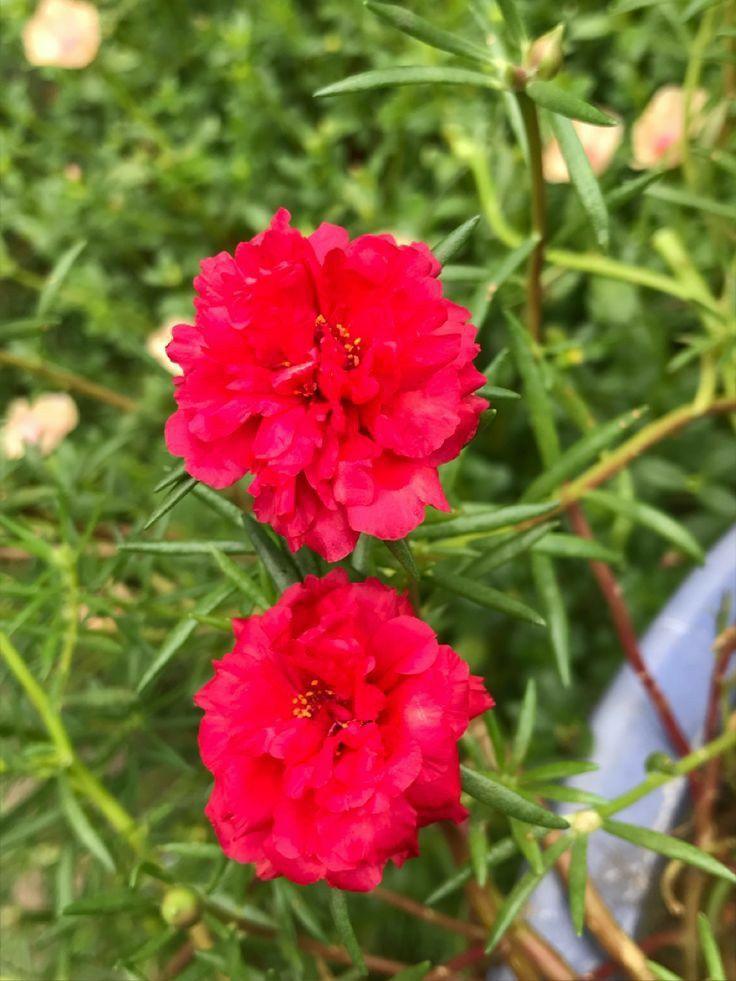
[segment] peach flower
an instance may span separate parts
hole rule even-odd
[[[148,336],[145,343],[147,353],[167,371],[173,375],[181,374],[182,369],[176,364],[170,360],[165,349],[172,339],[172,328],[183,321],[184,317],[178,318],[170,318]]]
[[[19,459],[23,457],[28,446],[36,445],[44,456],[50,454],[77,425],[79,420],[77,407],[72,398],[66,393],[48,393],[40,396],[32,403],[23,398],[16,399],[10,402],[4,424],[0,430],[0,448],[7,459]]]
[[[84,0],[41,0],[34,15],[26,24],[23,31],[23,44],[26,57],[31,65],[78,69],[88,66],[95,59],[100,43],[100,26],[97,8]]]
[[[680,86],[668,85],[659,89],[653,96],[632,129],[633,168],[638,169],[649,169],[659,165],[669,168],[678,166],[682,158],[682,145],[685,123],[685,93]],[[707,96],[705,90],[699,89],[694,92],[691,100],[689,136],[693,136],[702,126],[702,112]]]
[[[598,126],[574,120],[573,125],[594,173],[598,176],[606,170],[623,138],[624,128],[621,123],[611,126]],[[569,173],[557,141],[553,139],[546,144],[543,154],[543,170],[546,181],[553,183],[569,183]]]

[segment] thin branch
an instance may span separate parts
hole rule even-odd
[[[585,923],[601,945],[624,969],[633,981],[654,981],[655,976],[648,967],[645,954],[620,926],[611,913],[592,881],[588,877],[585,896]],[[565,852],[557,861],[557,867],[567,883],[571,859],[569,852]],[[553,833],[546,837],[552,842],[558,838],[560,833]]]
[[[479,926],[452,918],[401,894],[395,892],[384,887],[378,886],[369,895],[410,915],[430,924],[473,940],[484,940],[488,937],[486,930]]]
[[[646,955],[652,955],[662,948],[680,946],[682,938],[679,930],[667,930],[653,934],[640,942],[639,947]],[[603,981],[617,973],[620,962],[616,960],[611,960],[600,966],[586,976],[586,981]]]
[[[704,741],[709,742],[714,738],[718,727],[720,699],[728,667],[731,657],[736,651],[736,627],[732,626],[722,632],[716,640],[713,646],[715,657],[712,673],[704,726]],[[700,847],[707,847],[713,839],[712,812],[717,795],[721,762],[719,757],[710,762],[704,771],[701,792],[695,811],[695,818],[697,833],[697,840]]]
[[[126,412],[134,412],[138,407],[137,403],[128,397],[89,380],[84,377],[54,365],[38,360],[15,355],[7,351],[0,351],[0,366],[13,367],[46,378],[63,388],[68,389]]]
[[[619,584],[608,565],[598,561],[588,562],[606,603],[622,649],[629,664],[644,687],[657,714],[672,746],[681,757],[692,752],[689,743],[664,693],[649,671],[641,655],[635,630]],[[593,534],[582,509],[578,504],[572,504],[567,508],[573,531],[583,539],[594,540]]]

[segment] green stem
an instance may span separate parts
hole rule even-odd
[[[595,808],[600,817],[607,817],[624,809],[656,789],[677,778],[687,775],[736,746],[736,730],[731,730],[674,763],[670,771],[651,773],[645,779],[630,790],[599,807]]]
[[[491,229],[502,243],[512,249],[518,247],[524,239],[516,230],[509,225],[499,206],[497,191],[492,179],[491,173],[481,147],[474,147],[472,153],[468,158],[468,162],[474,177],[477,191],[483,214]]]
[[[138,406],[135,401],[104,386],[100,385],[74,373],[45,362],[12,354],[7,351],[0,351],[0,366],[13,367],[48,379],[63,388],[78,392],[83,395],[112,406],[126,412],[134,412]]]
[[[692,164],[689,142],[692,135],[692,106],[695,93],[698,86],[707,49],[712,38],[715,24],[716,10],[715,6],[711,6],[703,15],[699,28],[690,48],[690,54],[683,85],[684,92],[683,107],[683,130],[681,140],[681,155],[683,175],[687,184],[691,187],[696,187],[696,172]]]
[[[89,769],[79,760],[75,760],[69,769],[69,775],[76,790],[84,795],[87,799],[105,818],[113,829],[124,837],[134,851],[141,854],[145,851],[144,841],[145,837],[144,829],[137,825],[133,818],[105,788]]]
[[[0,653],[11,672],[24,690],[40,717],[58,754],[60,765],[65,768],[70,767],[74,760],[73,749],[61,720],[52,707],[46,694],[28,669],[22,657],[5,633],[0,631]]]
[[[533,101],[523,92],[519,92],[516,97],[521,112],[528,143],[532,201],[531,199],[532,229],[538,236],[538,241],[529,259],[527,278],[527,315],[529,331],[535,340],[540,338],[542,323],[542,289],[541,276],[543,267],[546,241],[546,220],[545,187],[542,164],[542,148],[537,108]]]
[[[64,634],[62,646],[58,662],[57,673],[53,686],[54,701],[58,704],[63,692],[70,673],[73,656],[77,641],[79,628],[79,587],[75,557],[71,549],[67,546],[62,546],[56,552],[57,562],[66,593],[66,600],[63,608]]]
[[[607,480],[652,446],[677,432],[689,423],[706,416],[736,411],[736,398],[721,398],[701,407],[689,404],[675,409],[644,427],[578,478],[566,486],[560,495],[563,509],[581,498],[588,492]],[[543,518],[548,519],[550,515],[546,514]]]
[[[77,757],[61,719],[52,706],[46,694],[30,672],[21,655],[4,632],[0,631],[0,654],[38,713],[58,754],[60,766],[66,770],[75,786],[103,815],[114,830],[124,836],[134,850],[141,853],[143,849],[143,831],[138,827],[133,819]]]
[[[673,278],[638,266],[633,266],[605,256],[594,253],[579,253],[558,249],[548,249],[547,254],[547,261],[554,265],[648,288],[674,297],[685,302],[692,302],[698,304],[720,320],[724,320],[724,315],[716,301],[711,297],[705,297]]]

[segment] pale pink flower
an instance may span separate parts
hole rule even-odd
[[[182,373],[182,369],[176,364],[170,360],[165,349],[172,339],[172,333],[173,327],[181,322],[183,318],[170,318],[148,336],[145,343],[148,354],[172,375],[178,375]]]
[[[32,403],[23,398],[13,400],[9,405],[4,424],[0,430],[0,448],[7,459],[19,459],[23,457],[28,446],[35,445],[44,456],[50,454],[77,425],[79,420],[77,407],[72,398],[66,393],[48,393],[40,396]]]
[[[26,24],[23,31],[23,44],[26,58],[32,65],[79,69],[88,66],[97,55],[100,43],[100,26],[97,8],[84,0],[41,0],[34,15]]]
[[[668,85],[661,88],[655,93],[632,129],[633,168],[638,169],[648,169],[658,166],[669,168],[678,166],[682,158],[682,145],[685,126],[685,92],[680,86]],[[702,111],[708,95],[703,89],[694,90],[691,100],[689,134],[690,138],[701,128],[703,121]]]
[[[594,173],[598,176],[607,169],[623,138],[624,128],[621,123],[611,126],[598,126],[574,120],[573,125]],[[543,154],[543,170],[546,181],[550,183],[569,183],[569,173],[557,141],[553,139],[546,144]]]

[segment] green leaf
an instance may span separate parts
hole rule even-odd
[[[393,975],[393,981],[421,981],[431,969],[431,961],[424,961],[420,963],[407,968]]]
[[[571,678],[569,624],[564,600],[555,571],[553,561],[547,556],[533,551],[531,558],[532,571],[540,601],[543,607],[549,631],[549,637],[559,676],[563,685],[568,687]]]
[[[180,556],[209,554],[214,549],[223,554],[235,554],[252,553],[253,549],[248,541],[213,541],[161,541],[157,542],[139,541],[129,541],[118,545],[118,551],[123,552],[151,554],[170,556]]]
[[[492,60],[488,50],[468,40],[436,27],[432,23],[397,5],[374,2],[374,0],[367,0],[365,6],[374,14],[400,31],[432,47],[488,65]]]
[[[245,571],[231,559],[216,548],[212,546],[210,553],[221,570],[255,605],[263,610],[267,610],[271,604],[260,588]]]
[[[527,331],[517,318],[508,311],[503,311],[507,322],[511,350],[524,386],[524,394],[530,417],[530,422],[543,464],[547,468],[555,464],[560,455],[560,445],[554,422],[553,409],[546,390],[540,367],[533,352],[531,339]]]
[[[18,337],[23,337],[29,334],[37,334],[56,324],[58,322],[55,318],[45,317],[31,317],[15,318],[0,322],[0,337],[4,343]]]
[[[480,219],[480,215],[476,215],[456,228],[438,243],[432,250],[435,257],[440,264],[444,265],[460,251],[472,235]]]
[[[384,543],[410,577],[415,580],[419,580],[419,574],[410,545],[407,539],[400,539],[395,541],[384,540]]]
[[[521,399],[521,394],[512,390],[496,386],[486,385],[478,390],[476,394],[489,399],[498,401],[509,400],[517,400]]]
[[[465,867],[453,875],[434,890],[425,900],[426,905],[433,905],[464,886],[472,876],[470,867]],[[507,836],[486,850],[486,863],[489,869],[503,863],[517,854],[518,848],[513,838]],[[546,834],[546,831],[539,830],[539,834]]]
[[[527,861],[534,872],[539,873],[543,870],[542,859],[542,854],[538,842],[531,834],[532,829],[531,826],[514,818],[509,817],[508,820],[512,835],[521,853]]]
[[[699,563],[705,562],[705,555],[699,544],[690,532],[668,515],[654,507],[635,500],[629,501],[608,491],[595,490],[587,493],[585,499],[623,516],[652,530]]]
[[[151,900],[144,896],[130,891],[121,891],[99,894],[94,896],[84,897],[66,906],[62,911],[64,916],[77,915],[89,915],[93,916],[102,915],[109,915],[126,912],[134,912],[139,913],[152,910],[154,908]]]
[[[400,66],[391,68],[372,70],[356,74],[318,90],[314,94],[317,98],[415,84],[439,84],[466,85],[499,91],[502,85],[498,79],[482,73],[459,68],[423,66]]]
[[[568,822],[563,818],[528,800],[500,782],[490,774],[483,775],[461,764],[462,787],[465,792],[482,803],[509,816],[530,824],[548,828],[563,829],[569,827]]]
[[[609,222],[607,208],[597,180],[585,151],[571,121],[564,116],[553,113],[550,118],[552,128],[568,170],[571,182],[589,219],[597,241],[601,248],[607,250],[609,243]]]
[[[533,546],[535,552],[557,558],[572,558],[605,562],[611,564],[620,564],[623,560],[622,554],[602,545],[598,541],[577,537],[579,536],[563,533],[552,533]]]
[[[333,918],[340,940],[350,956],[353,964],[360,972],[362,976],[367,976],[367,971],[361,949],[359,945],[350,919],[345,896],[343,892],[337,889],[330,889],[330,906]]]
[[[693,866],[713,875],[727,880],[732,883],[736,883],[736,875],[727,867],[707,853],[689,843],[657,831],[640,827],[611,819],[603,819],[603,829],[608,833],[639,846]]]
[[[540,237],[535,233],[510,252],[502,259],[492,267],[477,290],[471,305],[471,318],[478,328],[482,326],[495,297],[502,286],[522,265],[527,259],[538,243]],[[484,372],[487,377],[492,377],[493,363]]]
[[[153,513],[144,524],[143,531],[147,530],[168,512],[195,487],[197,483],[196,479],[190,477],[179,484],[175,485],[159,507]]]
[[[575,787],[557,784],[534,783],[533,788],[534,794],[550,800],[580,804],[587,806],[594,807],[605,805],[609,802],[598,794]],[[524,786],[528,785],[523,780]]]
[[[140,695],[158,676],[177,652],[189,638],[198,625],[193,615],[188,615],[169,632],[157,656],[147,669],[137,686],[137,691]],[[228,582],[217,586],[214,590],[201,599],[192,612],[197,615],[208,615],[234,591],[232,584]]]
[[[186,858],[203,859],[209,861],[217,858],[223,853],[218,845],[207,842],[169,842],[158,846],[163,850]]]
[[[253,545],[255,550],[278,590],[283,591],[295,583],[301,580],[299,569],[291,556],[285,552],[283,547],[278,546],[267,530],[248,513],[242,513],[242,521]]]
[[[653,184],[661,179],[666,171],[662,169],[654,169],[627,181],[606,193],[605,200],[609,211],[615,210],[637,197]]]
[[[568,448],[552,466],[532,482],[524,494],[523,499],[533,501],[541,499],[561,486],[565,480],[577,475],[606,449],[613,444],[644,416],[647,408],[636,408],[625,413],[610,421],[599,426]]]
[[[324,943],[329,943],[329,939],[314,914],[310,905],[305,901],[301,892],[286,879],[280,880],[281,888],[291,909],[295,916],[312,936]]]
[[[542,854],[542,873],[536,873],[532,870],[524,874],[513,887],[497,912],[496,919],[486,947],[486,953],[490,953],[494,950],[525,904],[543,877],[571,844],[572,840],[571,836],[562,836]]]
[[[512,766],[519,767],[525,759],[534,729],[537,703],[536,686],[534,679],[528,679],[513,744],[511,759]]]
[[[736,222],[736,207],[730,204],[694,194],[686,190],[664,185],[659,185],[646,189],[647,196],[669,203],[693,209],[702,213],[710,214]]]
[[[241,521],[243,513],[241,509],[230,501],[225,497],[205,485],[198,483],[194,489],[194,495],[207,504],[222,517],[229,521],[240,529],[243,526]]]
[[[525,504],[496,508],[489,507],[453,518],[419,526],[413,533],[413,537],[423,539],[444,539],[463,535],[478,534],[498,530],[538,518],[559,507],[558,502],[547,502],[540,504]]]
[[[110,872],[115,872],[115,864],[109,851],[83,811],[68,783],[67,777],[61,773],[58,780],[60,802],[62,810],[70,827],[82,845],[95,856],[102,866]]]
[[[523,532],[507,537],[494,536],[473,540],[472,546],[475,550],[484,549],[478,560],[472,562],[471,567],[475,575],[484,574],[509,562],[526,552],[547,536],[552,528],[556,527],[556,521],[535,526]]]
[[[505,23],[507,30],[509,39],[516,50],[520,50],[526,39],[526,32],[522,18],[517,5],[516,0],[496,0],[497,5]]]
[[[684,981],[681,977],[665,967],[652,960],[647,960],[647,965],[654,976],[660,981]]]
[[[598,770],[598,764],[586,761],[560,761],[541,765],[525,771],[521,778],[522,783],[529,784],[560,779]]]
[[[469,827],[467,839],[470,862],[474,877],[480,887],[486,885],[488,869],[487,862],[487,834],[484,821],[472,820]]]
[[[724,981],[727,977],[710,921],[705,913],[699,911],[697,921],[698,935],[708,974],[708,981]]]
[[[36,314],[41,317],[52,308],[61,287],[76,260],[86,246],[86,240],[80,239],[65,251],[58,260],[49,274],[39,295],[36,307]]]
[[[546,626],[545,621],[535,610],[518,600],[504,593],[468,578],[456,574],[433,569],[430,575],[431,580],[442,587],[454,593],[480,605],[500,612],[512,617],[541,626]]]
[[[157,493],[177,482],[182,478],[186,476],[185,463],[183,462],[176,466],[159,481],[154,488],[152,492]]]
[[[567,118],[574,119],[600,126],[608,126],[615,125],[617,121],[586,102],[571,94],[553,82],[543,81],[533,81],[527,85],[525,90],[528,96],[536,103],[542,107]]]
[[[579,937],[583,933],[585,921],[585,904],[587,881],[587,853],[588,835],[579,834],[573,837],[568,887],[571,916],[575,932]]]

